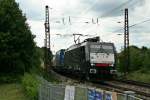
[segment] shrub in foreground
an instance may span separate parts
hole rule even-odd
[[[22,84],[28,97],[32,100],[37,100],[38,98],[38,89],[40,82],[41,81],[37,80],[36,75],[27,73],[25,73],[24,77],[22,79]]]

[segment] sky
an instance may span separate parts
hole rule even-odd
[[[89,36],[84,37],[80,37],[80,41],[82,41],[86,38],[97,36],[100,36],[100,39],[105,42],[112,42],[115,44],[117,51],[120,51],[124,44],[123,34],[124,20],[124,9],[128,7],[129,13],[129,26],[133,25],[134,26],[129,28],[130,40],[130,45],[145,46],[150,47],[150,27],[149,29],[150,23],[150,0],[16,0],[17,4],[18,3],[20,8],[26,16],[27,17],[27,21],[30,27],[32,32],[36,37],[34,40],[39,47],[43,47],[44,45],[45,29],[44,31],[45,13],[45,6],[47,5],[49,6],[50,16],[50,24],[51,44],[51,48],[54,54],[57,50],[64,48],[64,49],[69,47],[70,45],[74,44],[74,37],[70,34],[78,33],[83,34]],[[62,34],[60,35],[55,35],[57,34]],[[70,16],[70,20],[69,22],[69,18]],[[98,17],[98,21],[97,23],[97,19]],[[117,34],[122,34],[120,35]]]

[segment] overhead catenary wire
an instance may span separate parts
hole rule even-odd
[[[109,15],[109,14],[115,12],[113,11],[117,10],[122,7],[135,0],[129,0],[116,7],[105,13],[100,16],[97,17],[105,17]],[[95,7],[96,4],[97,6],[97,1],[99,0],[96,0],[94,4],[93,2],[93,5],[88,8],[86,8],[88,9],[83,12],[79,14],[81,15],[84,14],[88,12],[94,7]]]
[[[142,21],[131,25],[129,26],[130,28],[134,27],[138,25],[141,25],[142,24],[150,21],[150,19],[149,19]],[[116,32],[123,30],[123,28],[120,29],[113,31]]]
[[[96,20],[94,19],[93,21],[93,18],[80,16],[69,16],[69,18],[67,17],[61,17],[61,20],[60,18],[61,21],[56,21],[53,23],[59,23],[63,25],[66,25],[66,26],[64,27],[68,27],[66,30],[67,32],[69,27],[70,29],[70,27],[67,26],[70,25],[72,25],[76,23],[79,24],[77,23],[82,23],[84,24],[80,27],[77,28],[81,28],[86,27],[86,25],[90,23],[95,24],[96,21],[98,25],[99,22],[101,21],[97,20],[98,18]],[[129,0],[120,5],[105,13],[100,16],[103,17],[110,16],[108,15],[112,13],[116,10],[117,10],[122,7],[126,5],[132,1],[135,1],[133,0]],[[84,21],[86,22],[82,21],[77,21],[77,22],[73,20],[77,20],[72,18],[79,18],[88,20],[90,21]],[[89,9],[83,12],[85,12],[89,11],[91,9],[95,6],[96,3],[94,3],[91,7],[87,8]],[[67,25],[65,24],[69,24]]]
[[[150,21],[150,19],[148,19],[143,21],[142,21],[138,23],[134,24],[128,27],[133,27],[137,25],[145,23]]]
[[[80,13],[80,15],[82,15],[88,12],[89,12],[90,8],[91,9],[96,5],[99,0],[96,0],[93,4],[93,5],[88,8],[83,12]]]
[[[117,10],[128,4],[133,1],[136,1],[134,0],[129,0],[116,7],[112,9],[107,12],[106,12],[100,16],[98,16],[98,18],[101,17],[99,18],[106,17],[112,13],[116,10]],[[96,5],[98,0],[93,4],[93,5],[86,9],[89,9],[87,10],[86,10],[78,15],[81,15],[88,12]],[[80,18],[85,18],[90,19],[92,18],[85,17],[75,16],[71,16],[73,17]]]
[[[102,19],[102,17],[106,17],[111,14],[116,10],[117,10],[126,5],[132,1],[134,0],[129,0],[116,7],[105,13],[100,16]]]
[[[109,11],[105,13],[100,16],[97,17],[97,19],[101,18],[106,17],[108,16],[116,10],[117,10],[122,7],[126,5],[132,1],[135,1],[133,0],[129,0],[116,7]],[[94,24],[93,17],[92,19],[92,23]],[[91,8],[94,8],[92,7],[96,4],[93,4]],[[99,23],[99,20],[97,20],[97,23]],[[90,10],[90,9],[89,8],[89,10]],[[81,27],[82,27],[82,26],[81,25]]]
[[[68,23],[69,24],[71,25],[77,23],[83,23],[87,24],[91,23],[96,24],[92,22],[92,17],[91,20],[87,20],[81,21],[83,20],[78,21],[74,21],[71,17],[72,16],[68,16],[68,18],[66,17],[58,18],[54,18],[50,19],[51,23],[63,23],[64,25]],[[98,18],[97,21],[94,22],[98,23]]]
[[[128,1],[122,4],[117,7],[116,7],[113,9],[107,12],[100,16],[101,17],[105,17],[114,11],[118,9],[132,1],[134,0],[128,0]],[[69,16],[69,23],[70,21],[70,19],[73,18],[82,18],[92,20],[93,25],[94,23],[93,18],[91,17],[87,17],[73,16]],[[92,7],[93,9],[93,7],[95,4],[95,3],[89,8],[88,7],[89,11]],[[98,20],[100,18],[97,17],[96,19]],[[100,21],[95,21],[98,23]],[[63,18],[65,18],[64,16]],[[57,17],[57,19],[58,19],[58,18]],[[74,21],[74,23],[75,23],[75,22]],[[79,23],[79,22],[78,21],[78,23]],[[81,21],[81,23],[82,23],[82,22]],[[71,25],[72,24],[70,24],[70,25]]]
[[[134,0],[129,0],[116,7],[107,12],[106,12],[100,16],[96,17],[97,18],[107,17],[108,16],[116,10],[117,10],[122,7],[133,1],[136,1]],[[88,17],[78,16],[70,16],[70,18],[81,18],[88,19],[92,19],[92,17]],[[97,0],[93,5],[86,9],[88,9],[88,11],[87,10],[85,11],[84,12],[84,13],[87,12],[92,9],[97,3],[95,3],[99,0]],[[81,13],[83,13],[82,11]],[[80,13],[79,15],[81,15]],[[62,18],[62,17],[61,16],[61,18]],[[65,18],[65,17],[64,16],[64,18]],[[57,19],[58,19],[58,18],[57,17]]]

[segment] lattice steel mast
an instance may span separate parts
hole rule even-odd
[[[45,43],[45,60],[44,65],[45,63],[45,69],[48,70],[48,64],[49,66],[48,62],[49,64],[48,57],[48,53],[51,52],[50,39],[50,29],[49,16],[49,8],[47,5],[45,8],[45,25],[44,23],[45,27],[45,41],[44,39]]]
[[[129,70],[130,60],[129,45],[129,25],[128,14],[128,10],[126,7],[125,11],[125,15],[124,24],[124,65],[126,72],[125,70],[126,74]]]
[[[46,44],[45,42],[47,48],[50,50],[51,49],[50,46],[50,30],[49,17],[49,8],[50,7],[46,6],[45,19],[45,36],[46,42],[45,40]]]

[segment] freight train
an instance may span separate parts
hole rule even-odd
[[[99,37],[95,37],[93,38],[89,38],[84,40],[83,42],[73,45],[66,49],[62,49],[58,51],[54,57],[53,64],[53,69],[58,72],[70,74],[73,74],[80,77],[84,78],[88,80],[104,80],[111,79],[116,73],[116,51],[115,47],[113,43],[105,42],[100,42]]]

